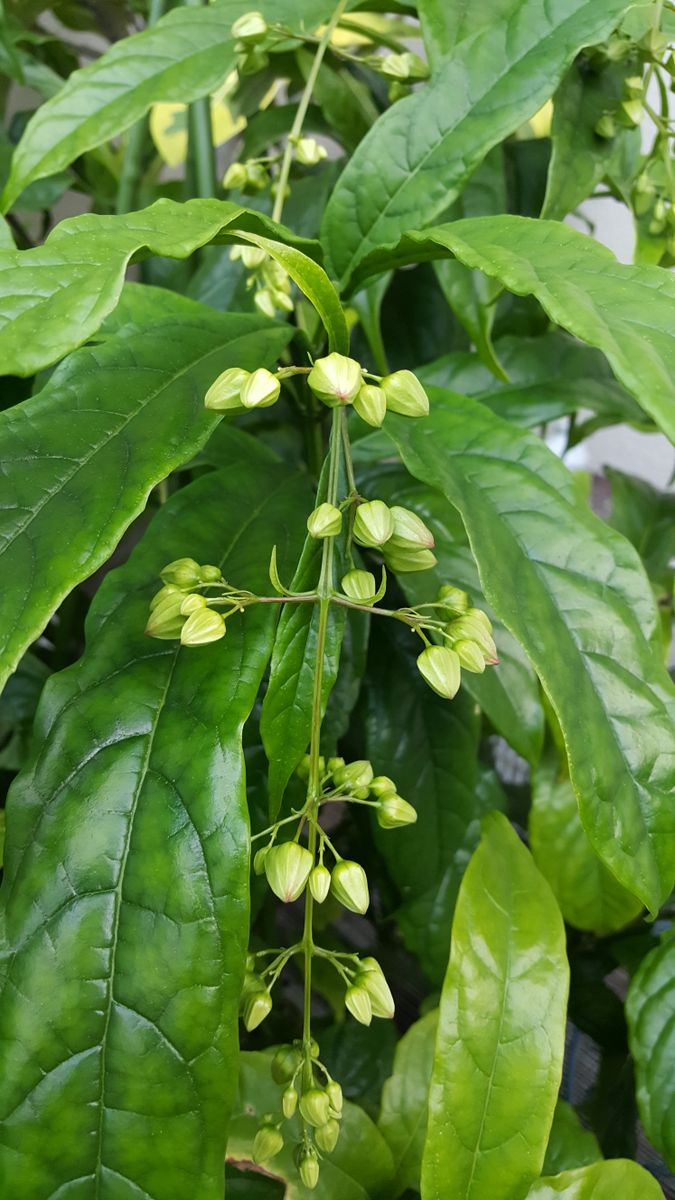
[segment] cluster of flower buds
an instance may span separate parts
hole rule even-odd
[[[388,97],[392,103],[409,94],[414,83],[428,79],[430,72],[427,64],[418,54],[408,51],[397,53],[390,53],[383,56],[372,56],[367,59],[367,65],[379,73],[389,82]]]
[[[366,372],[356,360],[334,352],[324,357],[316,360],[308,376],[309,387],[317,398],[330,407],[341,405],[352,405],[360,417],[371,426],[380,428],[388,411],[411,417],[422,417],[429,413],[429,402],[425,390],[415,375],[410,370],[400,370],[383,377],[378,377]]]
[[[235,40],[235,49],[237,56],[237,69],[242,76],[256,73],[268,65],[269,59],[265,48],[274,39],[274,31],[268,24],[263,14],[258,11],[251,11],[244,14],[233,23],[231,31],[232,35]]]
[[[594,130],[597,135],[604,139],[610,139],[616,136],[620,129],[635,128],[641,124],[644,111],[643,105],[644,89],[643,75],[628,76],[624,81],[622,94],[613,107],[604,111],[595,125]]]
[[[295,161],[302,166],[309,167],[315,166],[327,157],[327,149],[312,137],[302,136],[295,137],[290,137],[289,140],[294,148],[294,153]]]
[[[222,615],[209,606],[209,598],[203,594],[204,589],[218,586],[219,592],[227,587],[219,567],[207,564],[201,565],[191,558],[181,558],[167,565],[160,574],[164,585],[155,595],[150,604],[150,614],[145,630],[146,635],[165,640],[179,639],[185,646],[197,646],[218,640],[224,636],[226,631],[225,622]]]
[[[363,548],[380,551],[388,568],[396,573],[416,572],[432,568],[437,562],[433,549],[435,542],[433,534],[417,514],[402,506],[396,505],[389,507],[381,499],[358,503],[353,526],[353,540]]]
[[[227,369],[221,373],[207,391],[204,402],[206,408],[218,411],[243,411],[268,407],[274,404],[280,396],[281,384],[278,377],[265,368],[259,368],[252,372],[236,367]]]
[[[492,626],[488,617],[481,609],[470,607],[467,593],[453,586],[447,585],[440,589],[433,604],[443,623],[442,633],[447,645],[428,645],[417,658],[417,666],[428,685],[441,697],[451,699],[456,695],[460,685],[462,668],[474,673],[483,673],[487,665],[493,665],[498,662],[496,646],[492,636]]]

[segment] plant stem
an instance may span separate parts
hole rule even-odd
[[[116,211],[118,215],[131,211],[135,202],[138,180],[141,171],[147,131],[147,117],[143,117],[129,131],[124,152],[116,200]],[[153,26],[163,14],[166,6],[166,0],[150,0],[147,27]]]
[[[285,148],[278,180],[272,219],[279,223],[282,214],[294,150],[294,139],[300,135],[319,71],[334,30],[346,6],[347,0],[340,0],[319,42],[316,52]]]
[[[216,193],[214,154],[211,119],[211,104],[209,95],[193,101],[188,108],[188,125],[189,155],[191,159],[194,173],[194,189],[197,196],[203,198],[213,198]],[[207,5],[208,0],[186,0],[187,6],[198,7]]]

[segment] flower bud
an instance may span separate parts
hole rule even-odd
[[[244,14],[233,23],[231,30],[233,39],[252,44],[264,40],[268,33],[268,26],[263,14],[255,10]]]
[[[383,553],[387,567],[396,574],[411,572],[416,572],[433,568],[437,563],[437,559],[431,550],[424,548],[414,549],[400,549],[386,544]]]
[[[417,813],[414,807],[394,792],[390,792],[381,797],[377,811],[378,824],[384,829],[392,829],[414,823],[417,819]]]
[[[372,602],[377,590],[375,578],[371,572],[356,569],[348,572],[341,580],[341,587],[344,594],[354,601],[365,604]]]
[[[382,500],[375,500],[359,505],[356,513],[353,530],[354,540],[362,546],[372,548],[383,546],[393,534],[394,528],[393,516],[387,505]]]
[[[333,779],[337,787],[349,789],[369,786],[373,778],[372,766],[368,760],[355,760],[354,762],[344,765],[333,772]]]
[[[417,666],[424,679],[435,692],[442,697],[450,699],[454,697],[459,689],[461,677],[460,661],[454,651],[444,646],[431,646],[424,649],[417,659]]]
[[[625,117],[625,119],[629,127],[635,127],[640,124],[643,116],[643,105],[640,98],[624,100],[621,105],[621,109]]]
[[[617,125],[614,117],[611,113],[606,112],[599,118],[594,127],[594,131],[598,137],[607,140],[614,138],[617,132]]]
[[[345,759],[342,757],[333,757],[328,759],[326,766],[328,772],[331,776],[337,770],[345,765]]]
[[[313,856],[307,849],[294,842],[285,842],[280,845],[271,847],[265,859],[265,873],[270,887],[279,898],[286,903],[296,900],[304,890],[313,864]]]
[[[324,1125],[328,1121],[330,1114],[330,1102],[327,1092],[321,1088],[313,1087],[304,1092],[300,1100],[300,1111],[306,1122],[316,1128]]]
[[[207,607],[207,600],[205,596],[198,594],[189,594],[181,600],[180,610],[181,616],[188,616],[194,612],[198,611]]]
[[[224,190],[242,190],[246,185],[248,181],[248,172],[246,166],[242,163],[236,162],[229,165],[223,177],[222,184]]]
[[[331,891],[335,898],[346,908],[356,913],[363,914],[367,911],[370,901],[367,877],[362,867],[354,861],[342,860],[334,868],[331,877]]]
[[[221,614],[211,609],[202,608],[189,615],[183,626],[180,637],[181,643],[187,646],[198,646],[219,640],[225,636],[226,630],[225,622]]]
[[[315,396],[330,406],[351,403],[361,387],[363,377],[360,365],[355,360],[334,352],[327,356],[316,360],[308,376],[308,384]]]
[[[223,580],[221,569],[217,566],[209,564],[205,564],[200,567],[200,576],[203,583],[211,583],[222,582]]]
[[[341,1114],[343,1109],[343,1095],[341,1085],[332,1079],[326,1086],[326,1090],[329,1097],[331,1108],[336,1114]]]
[[[313,899],[320,904],[324,902],[330,889],[331,877],[329,870],[322,864],[313,868],[310,874],[308,886]]]
[[[233,367],[222,372],[211,385],[206,394],[204,402],[206,408],[218,411],[236,411],[242,408],[240,397],[242,387],[251,374],[242,368]]]
[[[381,387],[370,384],[363,384],[354,399],[353,406],[358,415],[370,426],[377,428],[382,426],[386,413],[386,394]]]
[[[264,368],[259,368],[250,375],[244,383],[241,390],[241,402],[244,408],[248,409],[265,408],[275,403],[279,396],[281,388],[280,382],[271,372]]]
[[[243,1016],[245,1027],[249,1033],[259,1026],[269,1014],[272,1008],[272,998],[268,989],[264,987],[257,990],[246,993],[243,1000]]]
[[[447,631],[452,636],[453,640],[471,640],[477,642],[484,654],[488,662],[497,662],[497,656],[496,646],[491,633],[492,626],[486,615],[477,609],[469,609],[465,615],[451,622],[447,627]]]
[[[145,629],[145,634],[163,640],[171,640],[180,637],[184,622],[184,618],[180,612],[181,606],[185,597],[185,593],[175,588],[175,594],[169,594],[151,609]]]
[[[297,1046],[287,1045],[282,1045],[276,1052],[272,1060],[271,1073],[275,1082],[280,1085],[287,1083],[293,1078],[302,1061],[302,1054]]]
[[[316,1143],[320,1150],[326,1153],[330,1153],[334,1150],[340,1135],[340,1126],[337,1120],[330,1118],[325,1125],[317,1129],[315,1136]]]
[[[293,1117],[297,1109],[298,1103],[298,1093],[296,1089],[293,1085],[289,1085],[284,1091],[282,1097],[282,1111],[285,1118],[289,1120]]]
[[[416,54],[406,51],[406,52],[389,54],[380,59],[379,68],[380,73],[386,78],[401,81],[426,79],[429,75],[429,70],[426,63]]]
[[[274,297],[270,289],[264,288],[257,291],[254,298],[256,307],[263,315],[273,319],[276,317],[277,309],[275,304]]]
[[[385,392],[387,409],[404,416],[419,417],[428,415],[429,409],[428,395],[415,375],[410,370],[399,370],[381,379],[381,386]]]
[[[383,775],[374,777],[371,781],[369,787],[370,792],[376,797],[380,797],[389,792],[396,793],[396,786],[393,780]]]
[[[386,1019],[393,1018],[395,1011],[394,1000],[384,975],[376,959],[372,958],[367,958],[362,961],[362,969],[357,977],[357,986],[364,988],[370,997],[373,1016]]]
[[[279,1130],[270,1125],[263,1125],[257,1132],[254,1139],[252,1154],[253,1160],[256,1164],[262,1164],[275,1156],[283,1148],[284,1142],[283,1137]]]
[[[448,614],[454,616],[459,616],[467,612],[469,604],[469,598],[467,593],[461,589],[450,585],[443,585],[439,590],[436,599],[437,604],[441,608]]]
[[[326,148],[318,143],[314,138],[308,137],[300,137],[295,144],[295,153],[296,161],[301,165],[310,167],[314,166],[327,157],[327,153]]]
[[[308,1146],[303,1149],[302,1154],[299,1160],[299,1174],[303,1186],[309,1190],[314,1190],[318,1183],[320,1171],[318,1159],[315,1151],[313,1147]]]
[[[270,847],[269,846],[265,846],[257,850],[253,860],[253,868],[256,876],[261,876],[264,872],[264,866],[266,857]]]
[[[252,245],[247,245],[242,247],[241,254],[241,260],[245,268],[250,271],[254,271],[260,268],[264,263],[267,257],[265,249]]]
[[[151,612],[170,598],[176,599],[178,596],[182,600],[185,594],[182,588],[169,584],[162,587],[151,599],[149,607]]]
[[[363,987],[354,983],[348,987],[345,994],[345,1004],[348,1010],[355,1019],[364,1025],[369,1026],[372,1020],[373,1013],[371,999],[369,992]]]
[[[179,588],[186,589],[196,586],[201,582],[199,564],[192,558],[181,558],[170,563],[161,571],[160,576],[164,583],[174,585]]]
[[[453,643],[453,649],[460,661],[461,666],[470,672],[475,673],[483,673],[485,670],[486,662],[484,653],[477,641],[466,639],[461,639]]]
[[[432,549],[435,544],[433,533],[415,513],[402,506],[392,506],[390,510],[394,523],[394,531],[387,549],[405,550]]]
[[[342,515],[340,511],[335,505],[325,502],[314,509],[307,520],[307,528],[311,537],[318,539],[337,536],[340,532],[342,525]]]

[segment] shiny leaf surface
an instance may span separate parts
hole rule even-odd
[[[391,1196],[393,1200],[408,1188],[419,1190],[422,1158],[427,1128],[427,1112],[435,1043],[438,1024],[438,1013],[435,1009],[411,1026],[398,1043],[392,1074],[383,1086],[382,1103],[378,1126],[389,1146],[394,1160],[394,1177]]]
[[[590,1165],[539,1180],[527,1194],[527,1200],[616,1200],[618,1196],[623,1200],[663,1200],[663,1193],[655,1178],[635,1162],[623,1158]]]
[[[636,1067],[637,1095],[639,1111],[646,1132],[652,1143],[663,1153],[671,1167],[675,1169],[675,1092],[673,1085],[675,1070],[675,941],[670,940],[649,953],[640,966],[630,986],[626,1007],[630,1046]]]
[[[581,1125],[579,1118],[571,1105],[563,1100],[559,1099],[556,1106],[542,1171],[545,1176],[554,1175],[602,1160],[602,1154],[595,1135]]]

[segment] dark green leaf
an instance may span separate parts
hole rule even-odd
[[[660,492],[645,481],[612,468],[605,468],[605,474],[611,483],[612,509],[609,523],[627,538],[635,546],[651,579],[660,582],[670,579],[672,562],[675,557],[675,495],[668,492]]]
[[[50,674],[49,668],[35,655],[28,653],[21,659],[16,672],[8,682],[0,696],[0,768],[9,771],[18,771],[26,758],[35,711],[44,685]]]
[[[544,1175],[555,1175],[560,1172],[584,1166],[602,1159],[602,1155],[594,1134],[582,1126],[575,1111],[569,1103],[559,1099],[556,1106],[542,1171]]]
[[[340,1081],[345,1097],[370,1110],[377,1111],[382,1087],[391,1070],[397,1041],[397,1032],[393,1021],[376,1020],[367,1028],[354,1021],[343,1021],[321,1032],[321,1058],[333,1077]],[[341,1014],[344,1010],[342,992],[340,999]]]
[[[406,1033],[398,1044],[391,1077],[385,1083],[382,1092],[382,1105],[378,1125],[390,1148],[394,1161],[394,1178],[390,1200],[394,1200],[407,1188],[419,1189],[422,1159],[427,1127],[427,1111],[439,1012],[434,1010],[415,1023]]]
[[[593,1164],[555,1176],[539,1180],[527,1194],[527,1200],[615,1200],[619,1197],[623,1200],[663,1200],[663,1194],[655,1178],[637,1163],[624,1159]]]
[[[663,1153],[671,1167],[675,1169],[675,1093],[673,1086],[675,1065],[675,940],[669,940],[646,956],[630,986],[626,1006],[630,1045],[636,1068],[637,1096],[641,1119],[648,1137],[657,1149]]]
[[[236,470],[205,476],[164,506],[127,566],[108,577],[89,615],[86,653],[80,663],[50,681],[39,711],[36,759],[15,785],[8,808],[8,839],[3,897],[5,978],[0,1003],[2,1042],[0,1175],[32,1196],[124,1194],[174,1200],[177,1194],[222,1200],[225,1127],[234,1096],[237,1054],[237,1016],[248,934],[248,827],[240,736],[272,646],[274,615],[266,605],[230,622],[227,637],[215,645],[189,649],[143,637],[148,604],[165,561],[186,554],[220,565],[237,584],[257,590],[265,587],[265,561],[274,540],[285,546],[304,510],[304,487],[282,467],[260,471],[244,459]]]

